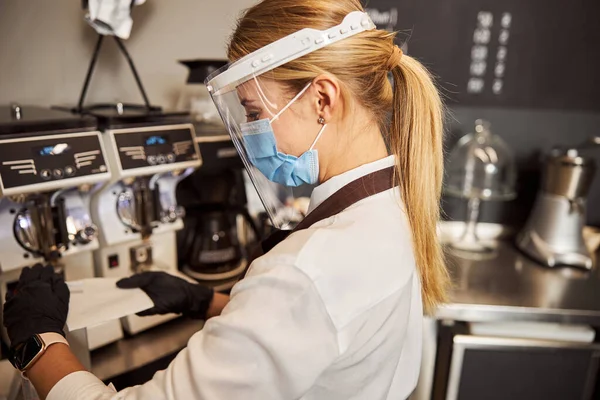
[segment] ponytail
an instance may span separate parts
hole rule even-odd
[[[393,112],[389,136],[390,147],[397,159],[396,174],[412,233],[414,255],[421,279],[423,305],[426,313],[432,313],[437,304],[446,300],[446,290],[449,280],[440,243],[437,236],[437,225],[440,215],[440,200],[443,176],[443,106],[437,90],[428,71],[417,60],[402,54],[392,71],[394,83],[393,104]]]

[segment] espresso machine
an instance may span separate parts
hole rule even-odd
[[[94,252],[95,269],[98,276],[107,277],[125,277],[135,273],[151,270],[159,270],[177,274],[176,231],[183,227],[184,209],[177,205],[175,194],[177,184],[201,164],[198,148],[194,140],[194,129],[189,120],[189,115],[184,113],[165,113],[155,108],[149,109],[142,106],[129,106],[118,104],[114,106],[89,107],[86,112],[97,118],[101,133],[102,140],[107,150],[107,160],[112,173],[111,178],[92,198],[92,216],[98,226],[100,248]],[[175,314],[163,316],[139,317],[134,315],[125,317],[121,320],[123,328],[132,335],[173,318]]]
[[[0,107],[0,227],[0,298],[3,303],[7,292],[17,283],[22,268],[39,263],[50,263],[67,281],[94,277],[92,252],[98,248],[97,229],[90,215],[90,198],[100,185],[110,179],[110,171],[107,165],[104,147],[94,118],[77,116],[65,112],[37,107],[13,105],[9,107]],[[123,337],[120,324],[110,322],[94,328],[87,328],[88,348],[93,349]]]
[[[544,167],[542,184],[532,211],[524,228],[517,237],[517,245],[523,252],[544,265],[549,267],[564,266],[573,266],[590,270],[593,265],[593,260],[585,244],[583,236],[583,228],[585,224],[586,199],[594,177],[596,167],[593,158],[585,155],[586,148],[600,146],[600,138],[594,138],[576,148],[564,149],[555,149],[547,156]]]

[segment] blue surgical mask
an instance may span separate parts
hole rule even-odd
[[[314,147],[326,127],[324,124],[309,149],[298,157],[280,152],[278,150],[271,122],[276,120],[283,112],[308,89],[310,83],[276,115],[271,119],[265,119],[239,124],[246,151],[251,163],[268,179],[279,184],[290,187],[294,187],[306,184],[314,184],[318,183],[319,170],[318,153]]]

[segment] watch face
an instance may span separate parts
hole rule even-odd
[[[11,351],[11,355],[10,360],[13,365],[16,369],[22,370],[26,368],[34,359],[40,352],[43,348],[43,343],[38,335],[34,335],[25,342],[17,346]]]

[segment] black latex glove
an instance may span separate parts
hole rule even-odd
[[[4,308],[4,324],[7,329],[8,336],[13,347],[24,342],[34,335],[49,332],[55,332],[65,336],[63,329],[66,322],[69,306],[70,292],[63,278],[54,272],[53,266],[37,264],[31,268],[26,268],[22,271],[17,285],[14,291],[7,293]]]
[[[173,313],[181,314],[196,319],[205,319],[207,311],[213,297],[213,290],[205,286],[191,283],[183,279],[164,272],[153,272],[145,272],[122,279],[117,282],[117,287],[125,289],[136,288],[140,288],[151,298],[154,303],[154,307],[144,311],[137,313],[137,315],[144,316]]]

